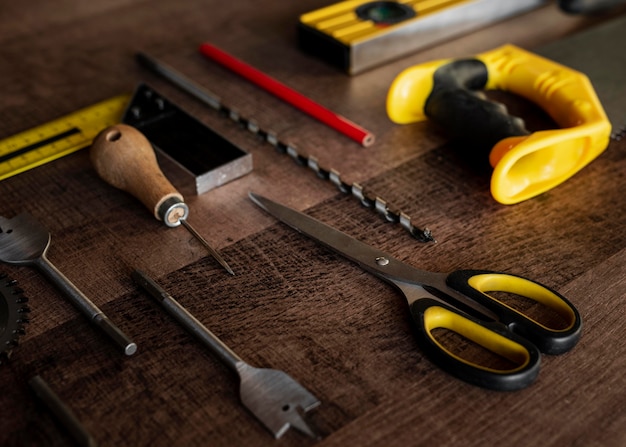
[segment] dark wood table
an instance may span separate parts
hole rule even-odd
[[[191,222],[227,259],[237,276],[227,275],[185,230],[164,228],[132,197],[107,185],[94,173],[87,149],[0,182],[0,216],[11,217],[26,211],[42,222],[53,234],[48,258],[139,345],[137,354],[126,358],[33,268],[0,265],[0,271],[17,280],[29,300],[31,322],[7,365],[0,366],[0,446],[71,446],[73,441],[29,389],[27,380],[38,373],[73,411],[101,446],[239,446],[282,445],[356,446],[459,445],[626,446],[626,300],[626,206],[626,140],[614,141],[598,159],[565,183],[536,198],[509,207],[495,202],[489,193],[489,172],[468,166],[452,149],[445,134],[428,123],[400,126],[389,121],[385,109],[386,94],[393,79],[406,67],[434,59],[472,55],[509,42],[530,50],[606,19],[565,16],[552,4],[352,77],[297,49],[295,25],[300,14],[333,2],[260,0],[255,2],[177,1],[37,1],[2,3],[0,16],[0,139],[121,93],[129,93],[143,80],[253,155],[252,173],[200,196],[188,195]],[[390,286],[276,221],[253,205],[246,195],[252,190],[307,212],[415,266],[438,272],[473,267],[523,274],[555,288],[578,306],[584,320],[584,335],[571,353],[543,357],[539,379],[526,390],[506,393],[484,390],[456,379],[434,366],[417,347],[404,299]],[[292,430],[277,442],[239,403],[237,378],[130,280],[134,267],[146,271],[248,362],[285,371],[314,393],[323,403],[308,415],[325,437],[317,442]],[[411,216],[416,225],[430,227],[438,242],[423,244],[314,173],[135,63],[133,54],[139,49],[159,58],[221,96],[223,101],[338,173]],[[377,143],[366,149],[201,56],[196,49],[201,42],[210,42],[375,133]]]

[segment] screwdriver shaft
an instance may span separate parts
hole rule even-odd
[[[234,271],[231,268],[217,251],[188,223],[186,219],[180,219],[181,225],[185,227],[209,252],[218,263],[228,271],[231,275],[235,275]]]

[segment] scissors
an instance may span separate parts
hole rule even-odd
[[[355,262],[368,271],[396,286],[407,299],[419,346],[436,365],[460,379],[483,388],[501,391],[519,390],[529,386],[538,376],[542,352],[548,354],[561,354],[574,347],[581,335],[582,323],[579,312],[568,300],[557,292],[535,281],[512,274],[482,270],[458,270],[451,273],[437,273],[420,270],[398,260],[386,253],[359,241],[305,214],[250,192],[252,201],[277,219]],[[435,334],[439,328],[454,332],[507,361],[503,366],[484,365],[462,356],[447,348]],[[562,324],[544,324],[506,304],[499,292],[527,298],[549,308],[562,320]]]

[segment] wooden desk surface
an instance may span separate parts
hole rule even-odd
[[[489,194],[489,175],[469,168],[451,152],[444,134],[427,123],[403,126],[392,124],[385,113],[386,91],[403,68],[432,59],[472,55],[508,42],[531,49],[602,20],[565,16],[552,5],[423,51],[352,78],[296,49],[295,26],[298,15],[331,3],[309,0],[294,2],[259,0],[254,2],[180,1],[37,1],[3,3],[0,12],[0,139],[120,93],[131,92],[139,81],[145,81],[253,154],[253,173],[201,196],[188,196],[191,223],[222,252],[238,275],[229,277],[185,230],[163,228],[132,198],[102,182],[91,168],[87,150],[0,182],[0,215],[11,217],[26,210],[52,231],[49,259],[139,344],[137,355],[125,358],[34,269],[1,265],[0,270],[16,279],[30,300],[31,323],[9,363],[0,367],[0,446],[63,446],[73,442],[28,390],[27,379],[39,373],[74,411],[101,446],[356,446],[459,445],[626,446],[626,300],[626,206],[626,141],[612,142],[605,153],[566,183],[539,197],[514,206],[497,205]],[[404,300],[391,287],[270,218],[248,201],[247,191],[255,191],[306,211],[409,263],[436,271],[478,266],[526,275],[560,290],[579,308],[585,322],[582,340],[570,353],[544,357],[538,382],[523,391],[508,393],[487,391],[454,379],[433,365],[416,346]],[[317,443],[293,431],[277,442],[239,403],[237,379],[134,285],[128,274],[131,268],[144,269],[246,360],[255,365],[285,370],[323,401],[309,416],[325,436]],[[132,55],[140,49],[170,64],[219,95],[224,101],[342,174],[346,182],[358,182],[431,229],[439,242],[423,245],[337,189],[188,96],[137,66]],[[200,56],[196,47],[206,41],[216,45],[377,134],[377,143],[367,150]]]

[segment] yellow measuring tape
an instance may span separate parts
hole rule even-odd
[[[89,146],[94,138],[102,129],[119,122],[130,98],[130,95],[120,95],[79,110],[70,114],[34,128],[25,131],[0,141],[0,181],[7,178],[57,159]]]

